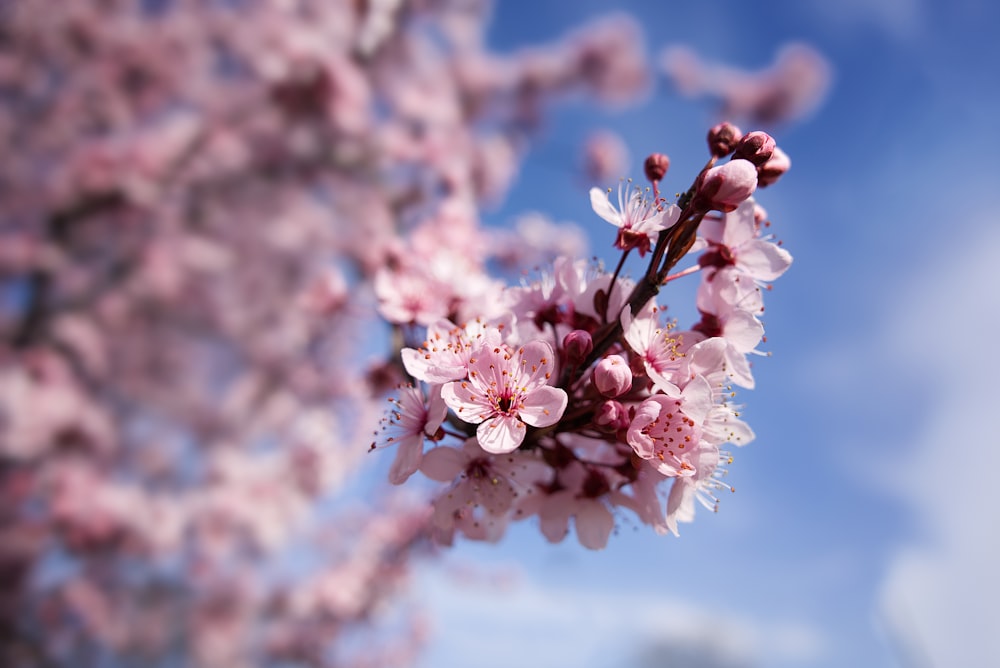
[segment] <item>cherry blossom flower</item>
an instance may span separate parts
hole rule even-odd
[[[402,484],[419,468],[422,460],[424,440],[428,438],[434,439],[447,413],[447,407],[441,397],[440,386],[433,386],[429,398],[425,399],[420,389],[412,386],[404,386],[399,389],[399,398],[390,399],[394,406],[388,417],[384,419],[382,432],[371,446],[371,450],[392,445],[397,445],[396,456],[389,472],[389,480],[394,484]]]
[[[512,452],[499,457],[486,452],[475,439],[466,439],[461,448],[437,447],[427,452],[420,470],[432,480],[453,483],[448,492],[435,501],[434,522],[444,530],[457,528],[470,537],[497,539],[503,534],[507,521],[504,515],[520,497],[534,494],[537,485],[547,481],[551,473],[541,460],[526,454]]]
[[[679,535],[677,522],[693,522],[695,511],[694,501],[696,500],[709,510],[717,513],[719,500],[711,490],[726,490],[731,492],[735,490],[718,478],[727,472],[719,466],[732,461],[715,447],[701,448],[696,457],[692,458],[694,471],[691,476],[675,478],[668,497],[665,520],[665,525],[675,536]]]
[[[755,439],[755,433],[740,417],[736,407],[730,401],[733,394],[730,384],[729,361],[732,352],[726,340],[720,337],[714,337],[699,342],[692,346],[685,352],[683,376],[692,379],[698,376],[705,377],[712,389],[713,403],[703,423],[703,436],[717,443],[729,442],[741,447]]]
[[[697,297],[697,305],[702,317],[700,322],[693,326],[693,336],[722,337],[726,344],[727,371],[734,382],[743,387],[750,389],[754,388],[754,381],[746,355],[754,351],[763,338],[764,327],[752,312],[742,309],[738,300],[739,293],[735,283],[723,281],[705,281],[700,285]]]
[[[526,426],[545,427],[555,424],[562,416],[568,400],[565,390],[547,385],[552,373],[554,355],[551,347],[543,341],[533,341],[515,350],[505,345],[493,347],[482,347],[470,361],[468,380],[453,381],[442,386],[442,396],[445,402],[462,420],[480,425],[477,430],[478,443],[485,451],[498,454],[510,452],[518,448],[525,438]]]
[[[658,316],[658,311],[654,303],[652,301],[633,318],[631,310],[627,308],[622,312],[621,319],[624,340],[641,361],[648,376],[661,388],[675,387],[671,375],[681,367],[683,355],[680,350],[682,341],[671,333],[671,328],[660,327]],[[669,393],[676,394],[676,388]]]
[[[749,198],[732,211],[719,218],[705,218],[698,230],[709,245],[708,252],[699,259],[699,264],[712,270],[733,265],[742,273],[756,281],[773,281],[782,275],[792,264],[792,255],[772,241],[759,237],[759,227],[755,221],[755,201]]]
[[[625,251],[638,247],[640,256],[644,256],[650,249],[652,243],[660,231],[672,227],[677,221],[681,210],[675,205],[664,206],[657,202],[647,198],[642,191],[633,188],[630,180],[619,185],[617,210],[609,200],[610,190],[606,192],[597,187],[590,189],[590,197],[593,210],[603,219],[620,229],[615,242],[615,247]]]
[[[449,314],[448,290],[425,272],[415,267],[394,271],[383,268],[375,276],[374,286],[376,295],[379,300],[379,312],[387,320],[401,324],[414,323],[428,325]]]
[[[442,383],[463,378],[468,374],[469,361],[475,349],[484,346],[495,346],[501,343],[501,331],[508,327],[502,322],[489,326],[481,320],[474,320],[461,327],[455,325],[446,319],[442,319],[428,327],[427,338],[419,349],[403,348],[401,352],[401,358],[407,373],[420,380],[430,383]]]
[[[614,519],[605,497],[610,489],[610,485],[604,474],[592,468],[586,469],[576,461],[561,471],[558,480],[558,490],[545,497],[538,511],[541,531],[550,542],[558,542],[567,534],[569,520],[573,517],[578,541],[585,547],[595,550],[604,548],[614,527]]]
[[[668,476],[689,476],[695,473],[692,458],[697,456],[702,444],[702,426],[712,404],[712,392],[709,383],[700,375],[687,384],[678,397],[657,394],[648,398],[637,408],[635,417],[628,431],[628,441],[637,455],[648,461],[661,473]]]

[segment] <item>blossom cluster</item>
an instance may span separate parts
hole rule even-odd
[[[590,190],[593,212],[619,229],[613,246],[623,252],[614,273],[584,260],[560,255],[539,279],[508,286],[488,278],[481,262],[463,265],[460,280],[436,284],[416,282],[403,266],[385,272],[379,294],[381,313],[404,334],[399,359],[411,382],[400,390],[371,448],[396,447],[390,480],[398,485],[417,472],[448,485],[434,500],[433,526],[439,540],[450,542],[456,533],[478,540],[499,540],[510,522],[537,516],[541,531],[550,542],[564,539],[572,519],[580,544],[595,550],[606,545],[619,512],[628,511],[659,532],[678,532],[678,522],[692,520],[696,501],[714,510],[732,454],[726,449],[750,443],[755,434],[741,418],[733,389],[755,387],[749,358],[763,341],[763,289],[787,270],[793,258],[768,232],[767,214],[752,197],[758,186],[769,185],[788,169],[789,159],[765,132],[744,133],[727,122],[709,132],[710,161],[676,203],[667,203],[658,188],[670,164],[666,156],[654,153],[645,164],[652,188],[638,189],[629,180],[620,185],[615,206],[601,188]],[[667,283],[700,273],[695,302],[701,319],[682,331],[656,297]],[[620,273],[632,250],[650,258],[645,272],[635,281]],[[432,266],[435,260],[413,244],[405,266]],[[673,270],[684,257],[698,257],[687,269]],[[454,243],[443,236],[438,252]],[[659,488],[670,481],[664,504]]]

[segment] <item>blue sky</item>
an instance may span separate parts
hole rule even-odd
[[[780,184],[759,196],[796,263],[768,297],[765,323],[772,357],[755,364],[758,389],[740,395],[758,440],[739,453],[729,480],[737,488],[715,516],[702,512],[677,540],[622,522],[608,549],[591,554],[574,541],[549,546],[534,526],[517,526],[498,547],[463,543],[444,557],[446,565],[422,574],[416,596],[432,615],[435,630],[424,666],[461,666],[574,665],[578,668],[655,665],[743,666],[902,666],[1000,665],[1000,625],[992,602],[1000,599],[1000,504],[990,485],[1000,462],[1000,435],[994,430],[995,390],[1000,364],[992,352],[1000,327],[1000,223],[989,198],[1000,186],[993,164],[1000,147],[1000,127],[993,107],[1000,99],[1000,6],[986,0],[939,3],[915,0],[743,3],[566,2],[498,2],[490,45],[501,50],[552,39],[588,18],[620,8],[642,22],[651,56],[670,44],[688,44],[709,59],[751,69],[767,66],[782,43],[805,40],[823,52],[834,66],[834,83],[826,103],[811,119],[774,132],[794,166]],[[681,99],[661,81],[643,105],[613,115],[571,104],[559,108],[540,137],[508,202],[488,219],[500,225],[519,212],[535,209],[586,226],[595,253],[610,261],[611,230],[590,211],[586,188],[571,168],[583,136],[598,127],[618,131],[630,147],[637,178],[642,157],[654,149],[671,154],[674,177],[690,179],[705,159],[704,132],[716,119],[711,102]],[[470,580],[451,575],[458,565],[479,574]],[[650,651],[661,663],[641,662]],[[692,300],[682,286],[677,298]]]

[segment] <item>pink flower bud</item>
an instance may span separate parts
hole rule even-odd
[[[601,394],[610,398],[618,397],[628,392],[632,386],[632,374],[628,364],[624,358],[619,355],[609,355],[600,361],[593,372],[593,380]]]
[[[726,121],[711,128],[708,134],[708,142],[711,154],[718,158],[725,157],[734,151],[738,143],[742,137],[742,131],[736,126]]]
[[[749,161],[756,166],[760,166],[770,159],[776,146],[774,139],[766,133],[761,131],[755,131],[749,133],[742,138],[737,145],[734,154],[734,159],[744,159]]]
[[[626,429],[630,426],[630,422],[627,409],[619,402],[614,400],[607,400],[600,406],[594,419],[594,423],[598,426],[608,431],[614,432]]]
[[[714,209],[724,212],[734,211],[740,204],[751,196],[757,187],[757,171],[753,164],[743,159],[734,159],[729,162],[711,169],[707,171],[698,189],[696,196],[697,204],[706,209]]]
[[[775,147],[770,159],[758,168],[758,186],[763,187],[773,184],[790,168],[790,158],[779,148]]]
[[[648,180],[652,182],[657,182],[663,179],[669,168],[670,160],[667,155],[660,153],[653,153],[646,158],[644,165],[645,174]]]
[[[583,330],[572,330],[563,338],[563,347],[566,357],[566,361],[571,364],[577,364],[584,360],[593,350],[593,343],[591,335],[587,332]]]

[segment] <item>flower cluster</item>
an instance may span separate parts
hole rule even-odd
[[[502,288],[471,274],[461,284],[489,286],[479,295],[459,294],[454,287],[422,299],[453,307],[437,311],[425,331],[417,312],[407,319],[395,318],[394,297],[382,295],[382,312],[405,336],[399,359],[414,384],[403,389],[372,449],[398,444],[390,479],[399,485],[417,471],[449,485],[434,501],[434,529],[446,543],[458,532],[472,539],[499,540],[509,522],[537,516],[543,534],[553,542],[565,537],[572,518],[580,544],[595,549],[605,546],[621,508],[660,531],[677,533],[678,522],[692,520],[696,500],[714,510],[731,455],[725,448],[747,444],[755,436],[733,403],[734,387],[754,387],[749,359],[763,339],[763,287],[786,271],[793,259],[767,232],[767,213],[751,198],[758,185],[770,184],[788,168],[789,160],[763,131],[744,134],[727,122],[709,132],[710,161],[675,204],[665,202],[659,188],[670,161],[658,153],[645,162],[652,189],[640,190],[627,181],[619,190],[617,209],[600,188],[589,193],[595,213],[619,229],[614,246],[623,252],[613,274],[584,261],[560,256],[537,281]],[[665,318],[656,297],[665,284],[698,272],[702,278],[695,297],[700,320],[684,330]],[[651,259],[639,280],[626,279],[620,273],[632,248]],[[398,295],[411,292],[403,268],[385,279]],[[672,271],[689,252],[699,257],[688,269]],[[412,267],[426,261],[415,246],[408,263]],[[659,495],[660,482],[672,481],[665,503]]]

